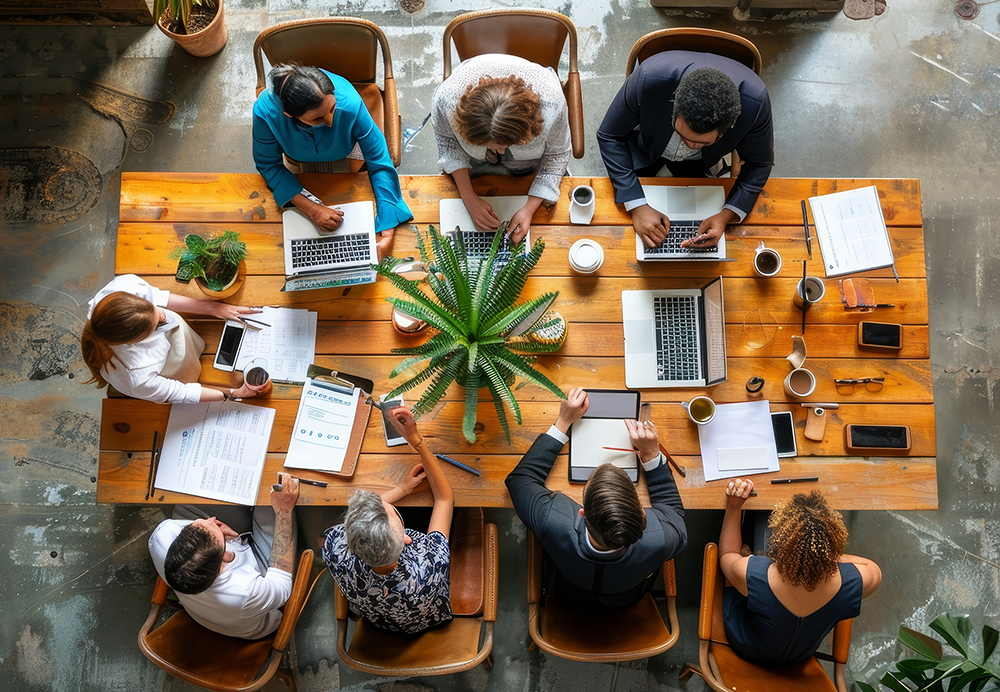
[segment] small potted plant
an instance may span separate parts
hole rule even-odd
[[[228,33],[224,20],[224,9],[222,0],[154,0],[154,16],[161,31],[193,56],[204,57],[213,55],[221,50],[227,42]]]
[[[179,259],[175,277],[179,281],[186,283],[195,278],[199,286],[205,293],[215,299],[225,298],[235,293],[240,287],[245,276],[245,262],[247,255],[247,247],[245,242],[240,240],[240,234],[230,230],[226,230],[206,240],[198,235],[190,234],[185,237],[185,247],[176,249],[170,253],[170,259]]]

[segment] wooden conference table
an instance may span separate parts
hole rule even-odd
[[[621,290],[694,287],[724,274],[729,380],[708,389],[647,389],[641,396],[650,403],[663,443],[688,473],[676,479],[687,508],[723,508],[725,481],[704,482],[696,427],[678,404],[704,392],[719,402],[748,401],[744,383],[755,374],[766,380],[762,394],[774,410],[792,410],[800,456],[782,460],[780,473],[754,476],[760,493],[747,507],[765,509],[797,492],[822,489],[839,509],[935,509],[937,505],[935,423],[929,355],[927,297],[919,181],[906,179],[850,180],[770,179],[746,222],[728,231],[728,263],[636,263],[634,233],[623,207],[613,204],[613,189],[606,178],[566,178],[563,199],[551,210],[537,213],[531,237],[545,239],[546,250],[522,294],[526,298],[551,290],[561,291],[555,307],[570,323],[564,347],[556,354],[539,358],[540,368],[561,387],[624,388]],[[427,336],[400,336],[392,329],[386,297],[396,293],[387,281],[353,288],[284,293],[281,214],[262,178],[254,174],[125,173],[123,177],[115,273],[136,273],[157,287],[200,298],[199,288],[174,281],[175,262],[167,257],[188,233],[208,234],[226,228],[240,232],[249,246],[246,283],[229,303],[302,307],[319,312],[317,364],[371,378],[379,395],[395,385],[386,376],[400,360],[390,349],[422,342]],[[805,338],[817,386],[809,401],[838,403],[821,443],[803,438],[806,409],[782,391],[794,335],[801,334],[801,314],[791,299],[807,253],[799,201],[806,197],[875,184],[878,188],[901,279],[897,284],[888,269],[869,273],[878,302],[896,306],[864,315],[843,309],[836,280],[828,280],[825,298],[808,311]],[[453,385],[437,409],[418,422],[432,449],[481,469],[481,478],[445,464],[458,505],[494,507],[511,506],[503,481],[533,440],[555,420],[560,404],[549,392],[528,386],[516,391],[526,423],[512,426],[512,443],[506,444],[490,399],[479,402],[479,440],[470,446],[461,435],[464,393]],[[106,398],[103,407],[98,485],[98,502],[155,504],[197,501],[189,496],[158,490],[145,501],[153,431],[164,432],[170,406],[122,398]],[[354,477],[326,476],[328,488],[302,486],[300,504],[344,505],[356,487],[381,491],[397,483],[418,459],[408,446],[386,448],[378,415],[372,415]],[[912,450],[907,457],[846,457],[842,425],[850,423],[908,424],[912,432]],[[277,410],[258,504],[267,504],[269,485],[284,462],[301,387],[277,386],[270,399],[247,401]],[[459,196],[446,176],[401,176],[403,192],[419,227],[438,223],[440,198]],[[347,174],[301,175],[304,185],[329,203],[372,198],[367,176]],[[904,324],[902,351],[861,351],[857,345],[857,323],[864,319]],[[578,276],[568,267],[568,248],[582,236],[600,240],[606,259],[596,276]],[[598,196],[595,217],[589,227],[568,224],[568,193],[577,184],[592,184]],[[220,321],[191,320],[207,342],[202,382],[237,385],[211,363],[222,330]],[[783,268],[776,278],[756,278],[752,266],[753,249],[763,240],[782,254]],[[508,177],[487,177],[474,182],[480,195],[525,194],[529,181]],[[883,391],[838,394],[833,378],[886,377]],[[582,486],[567,483],[567,456],[560,455],[547,484],[579,500]],[[397,233],[394,255],[415,255],[415,233]],[[770,486],[769,477],[818,476],[821,482]],[[720,184],[716,181],[661,179],[644,181],[653,184]],[[821,273],[820,250],[814,238],[810,275]],[[407,498],[403,504],[430,504],[426,489]],[[303,478],[325,478],[323,473],[295,471]]]

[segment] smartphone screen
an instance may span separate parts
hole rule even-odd
[[[637,420],[639,415],[640,393],[636,391],[606,390],[588,390],[589,407],[584,417],[589,418],[629,418]]]
[[[877,346],[896,348],[900,347],[900,325],[892,324],[869,322],[862,323],[862,343]]]
[[[871,448],[904,449],[908,448],[906,426],[855,425],[851,425],[851,441],[853,446]]]
[[[217,353],[215,361],[217,365],[224,366],[232,370],[235,364],[244,332],[244,328],[240,326],[235,326],[227,322],[224,327]]]
[[[389,417],[389,412],[395,408],[403,405],[403,400],[401,396],[387,401],[383,401],[382,423],[386,446],[398,446],[407,443],[394,420]]]
[[[797,449],[794,431],[794,424],[791,412],[784,411],[771,413],[771,419],[775,437],[777,456],[782,457],[791,457],[797,455]]]

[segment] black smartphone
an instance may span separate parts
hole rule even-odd
[[[406,441],[396,423],[389,416],[389,412],[398,407],[403,405],[403,397],[399,397],[386,401],[382,400],[383,411],[382,412],[382,422],[384,435],[386,446],[391,447],[406,444]]]
[[[233,372],[246,326],[227,320],[224,325],[220,343],[213,364],[216,369]]]
[[[771,420],[775,438],[777,457],[793,457],[797,456],[797,448],[794,427],[794,420],[791,412],[787,411],[771,412]]]
[[[905,425],[860,425],[850,424],[845,426],[845,443],[849,452],[862,452],[873,451],[885,454],[892,453],[903,453],[909,451],[911,447],[911,436],[909,427]]]
[[[858,338],[860,346],[899,350],[901,346],[902,329],[901,324],[862,321],[859,325],[859,333]]]

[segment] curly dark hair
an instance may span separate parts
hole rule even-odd
[[[717,130],[720,135],[731,128],[741,113],[742,106],[739,90],[731,78],[721,71],[711,68],[701,68],[686,74],[675,89],[673,117],[681,116],[690,128],[697,134],[705,134]]]
[[[646,516],[632,482],[624,471],[609,462],[596,468],[584,489],[583,505],[585,523],[590,534],[606,548],[616,549],[633,544],[641,538],[646,525]]]
[[[164,561],[164,576],[167,583],[173,590],[181,594],[190,595],[201,593],[211,587],[219,575],[225,552],[225,548],[206,530],[189,524],[182,529],[169,548]]]
[[[478,146],[494,144],[504,147],[526,144],[541,134],[543,127],[540,97],[520,78],[511,75],[503,78],[482,77],[477,85],[469,85],[459,100],[451,120],[455,132],[466,141]]]
[[[790,502],[777,504],[767,524],[772,531],[766,555],[774,560],[779,573],[783,580],[793,587],[803,586],[810,592],[832,576],[838,568],[838,559],[844,554],[848,533],[840,513],[830,508],[820,491],[813,491],[809,495],[796,494]]]

